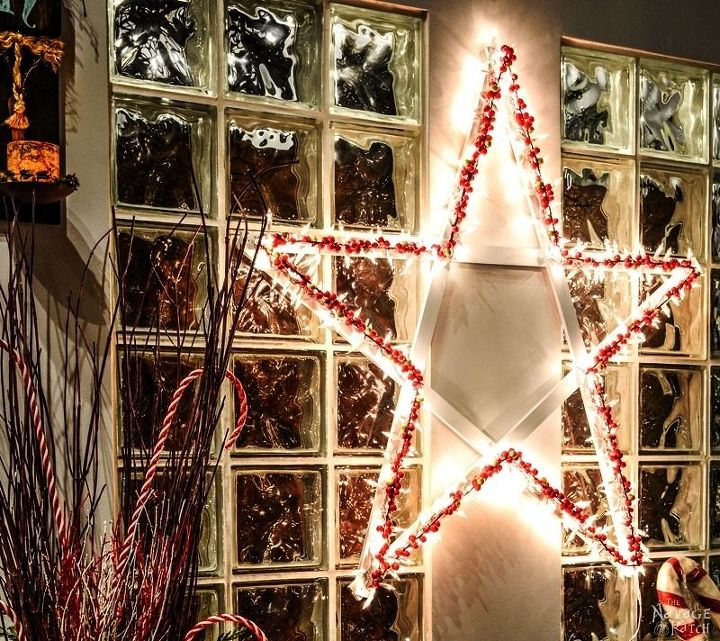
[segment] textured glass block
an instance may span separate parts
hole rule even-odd
[[[318,452],[320,447],[321,409],[321,358],[315,355],[292,355],[274,352],[270,354],[244,354],[235,356],[233,360],[233,371],[241,382],[249,398],[247,422],[237,442],[237,447],[245,453],[254,452],[280,453],[290,451],[294,453]]]
[[[399,385],[378,367],[366,358],[357,356],[336,356],[337,378],[337,447],[341,450],[351,450],[356,453],[364,451],[375,452],[385,449],[399,392]]]
[[[327,584],[323,579],[309,582],[270,583],[259,585],[238,585],[235,592],[235,612],[239,615],[254,621],[272,641],[320,641],[324,638]]]
[[[574,502],[584,507],[589,514],[595,515],[594,526],[604,528],[610,524],[607,502],[603,488],[603,484],[599,468],[593,465],[578,465],[563,465],[562,471],[563,477],[563,493]],[[563,554],[567,555],[578,554],[585,554],[589,552],[589,547],[579,536],[575,535],[569,530],[565,528],[563,538]]]
[[[711,200],[711,228],[710,233],[711,239],[711,257],[714,262],[720,262],[720,175],[715,174],[713,178]]]
[[[111,46],[112,76],[115,81],[130,81],[139,84],[156,83],[184,88],[195,87],[207,89],[209,85],[209,68],[211,50],[209,42],[209,28],[210,22],[208,2],[195,0],[113,0],[111,5],[114,42]]]
[[[214,162],[212,122],[208,112],[179,106],[171,106],[148,101],[114,100],[113,146],[114,150],[114,187],[115,203],[127,206],[189,212],[211,212],[213,201],[211,188]]]
[[[204,241],[193,231],[161,231],[135,226],[133,230],[126,228],[118,231],[118,260],[120,273],[124,273],[124,306],[122,311],[126,325],[144,328],[158,327],[163,330],[187,330],[196,328],[202,315],[202,310],[206,297],[206,255]]]
[[[576,272],[568,278],[570,291],[582,334],[587,346],[598,344],[616,327],[619,321],[627,317],[630,312],[630,279],[626,274],[612,275],[602,275],[598,278],[581,272]]]
[[[234,494],[235,500],[236,564],[243,567],[252,566],[278,567],[287,566],[317,566],[322,558],[322,481],[320,471],[283,469],[270,471],[244,471],[236,473]]]
[[[640,60],[640,84],[639,88],[641,125],[640,130],[640,146],[643,153],[652,155],[673,157],[682,160],[702,162],[708,159],[708,139],[706,121],[708,104],[707,72],[697,68],[671,65],[663,61]]]
[[[632,387],[630,369],[625,365],[610,365],[602,375],[607,392],[608,399],[615,403],[613,407],[613,416],[620,426],[618,433],[618,440],[621,450],[628,451],[630,444],[630,437],[628,427],[631,423],[631,408],[627,400],[630,396]],[[562,410],[563,440],[563,452],[567,454],[589,452],[594,450],[584,404],[580,391],[576,390],[563,405]],[[570,365],[566,363],[563,368],[563,376],[570,371]]]
[[[712,154],[713,162],[716,163],[720,160],[720,77],[716,75],[713,76],[712,97],[712,141],[713,149]]]
[[[710,279],[711,298],[710,307],[710,345],[711,355],[714,359],[720,357],[720,270],[712,269]]]
[[[383,337],[389,337],[392,341],[404,342],[411,339],[416,320],[416,288],[417,264],[402,260],[389,260],[384,258],[346,257],[336,257],[334,261],[334,277],[338,296],[348,305],[358,309],[365,321]]]
[[[415,576],[408,576],[400,580],[389,581],[394,590],[379,587],[373,600],[368,604],[361,600],[356,599],[349,587],[349,581],[340,580],[338,586],[338,641],[422,641],[422,578]]]
[[[710,422],[709,426],[710,434],[710,445],[713,452],[720,451],[720,367],[712,367],[710,370]]]
[[[565,237],[580,242],[593,249],[602,249],[607,241],[615,242],[622,248],[632,248],[633,221],[635,208],[634,201],[629,195],[634,192],[635,180],[634,166],[633,162],[589,160],[566,158],[564,162],[563,203],[563,230]]]
[[[220,551],[218,535],[218,524],[219,502],[216,484],[207,476],[207,482],[210,486],[202,513],[201,528],[201,536],[198,548],[199,554],[199,571],[204,574],[215,574],[219,568],[219,557]],[[172,479],[161,471],[155,478],[153,486],[153,493],[145,508],[141,526],[146,531],[150,528],[154,528],[158,518],[158,513],[167,510],[164,497],[171,487]],[[131,500],[134,506],[145,478],[143,473],[139,472],[131,480],[129,489],[125,484],[121,482],[122,501]],[[169,522],[168,518],[163,515],[163,522]],[[128,498],[127,494],[128,488],[131,493]]]
[[[711,461],[709,465],[708,478],[709,476],[708,509],[709,537],[711,546],[716,547],[720,547],[720,462],[716,461]]]
[[[704,287],[698,287],[691,290],[679,305],[666,306],[661,310],[659,318],[659,327],[651,326],[643,330],[646,339],[641,348],[642,353],[682,355],[702,357],[704,353],[706,328],[702,312],[705,308],[704,301]],[[648,282],[640,282],[640,300],[644,301],[650,293],[654,292],[661,283],[661,277],[654,277]],[[701,278],[698,282],[703,283],[705,279]]]
[[[707,570],[710,577],[716,585],[720,585],[720,556],[710,556],[708,565]]]
[[[271,275],[259,269],[255,269],[246,288],[248,262],[244,259],[239,270],[239,277],[235,286],[235,303],[240,302],[246,289],[246,298],[239,315],[238,332],[242,334],[265,335],[280,337],[313,339],[317,336],[319,324],[317,316],[300,303],[298,299],[280,283],[274,280]],[[316,265],[303,270],[313,278],[317,277]],[[301,266],[307,265],[301,262]]]
[[[341,564],[351,564],[359,559],[365,540],[373,501],[375,494],[379,472],[378,468],[338,468],[337,473],[337,502],[336,507],[338,539],[337,544],[337,554]],[[404,471],[405,477],[401,496],[393,520],[397,528],[404,528],[418,517],[420,505],[420,475],[418,469],[411,468]]]
[[[564,48],[562,59],[563,144],[570,146],[603,146],[622,152],[631,153],[634,142],[633,136],[634,106],[632,97],[635,84],[635,65],[632,58],[611,55],[582,49]]]
[[[321,12],[317,2],[310,0],[230,0],[226,2],[225,17],[225,40],[227,60],[227,85],[229,90],[268,101],[278,100],[312,106],[318,105],[320,92],[319,84],[321,64]]]
[[[704,256],[705,230],[707,191],[707,181],[704,175],[689,172],[660,170],[644,166],[641,171],[640,181],[641,213],[641,243],[649,254],[659,249],[663,255],[668,251],[675,255],[687,256],[689,249],[698,257]]]
[[[419,122],[422,102],[421,90],[422,66],[422,37],[420,20],[406,16],[337,5],[330,8],[332,39],[332,76],[334,84],[334,103],[337,109],[346,109],[364,112],[378,116],[396,117]]]
[[[702,443],[703,417],[703,371],[698,369],[661,367],[641,365],[639,374],[640,378],[639,428],[641,453],[673,453],[679,451],[699,451]]]
[[[418,140],[410,135],[394,135],[363,130],[336,129],[334,140],[334,221],[337,225],[411,231],[415,228],[419,181]]]
[[[187,605],[190,611],[190,617],[189,621],[192,625],[205,620],[212,616],[220,614],[220,604],[222,597],[223,587],[212,587],[203,585],[199,586],[194,596]],[[211,627],[199,632],[196,638],[197,641],[214,641],[218,638],[219,634],[217,627]]]
[[[632,581],[618,577],[616,570],[610,566],[602,565],[592,566],[568,566],[563,568],[563,641],[587,641],[598,639],[613,641],[622,641],[629,638],[632,634],[630,610],[626,605],[630,602]]]
[[[697,548],[700,544],[702,524],[701,502],[702,488],[702,469],[700,465],[641,465],[639,473],[639,495],[640,499],[639,520],[640,528],[648,535],[647,544],[651,549]]]
[[[149,350],[135,353],[128,356],[123,355],[120,367],[120,386],[123,391],[119,393],[119,399],[122,403],[121,411],[122,441],[124,445],[149,453],[154,446],[171,401],[179,385],[190,372],[202,366],[202,358],[181,356],[170,352],[157,353]],[[193,394],[189,390],[181,399],[173,426],[165,446],[166,451],[171,452],[182,448],[187,435],[186,419],[193,403]]]
[[[318,217],[318,133],[315,124],[299,121],[281,121],[234,116],[229,120],[228,141],[230,176],[230,188],[229,205],[231,213],[242,213],[253,218],[268,213],[272,221],[280,224],[291,223],[315,224]]]

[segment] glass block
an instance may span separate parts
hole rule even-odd
[[[709,535],[710,545],[714,547],[720,547],[720,462],[716,461],[710,461],[708,474],[709,480],[708,509]]]
[[[618,432],[618,440],[620,448],[625,452],[630,448],[630,434],[627,428],[631,423],[631,408],[627,400],[630,396],[632,387],[630,369],[624,365],[610,365],[602,374],[607,393],[608,399],[616,404],[613,407],[613,415],[620,425]],[[576,390],[563,405],[562,410],[563,440],[563,453],[567,454],[591,452],[594,450],[584,404],[580,391]],[[563,375],[567,374],[571,367],[569,363],[565,363],[563,369]]]
[[[353,453],[382,451],[386,448],[388,437],[399,392],[399,385],[378,367],[366,358],[358,356],[336,356],[337,380],[337,447],[341,450],[352,450]]]
[[[711,257],[714,262],[720,262],[720,175],[715,174],[713,178],[711,200]]]
[[[625,274],[602,275],[598,277],[580,271],[569,273],[568,281],[571,295],[582,334],[587,346],[598,345],[630,312],[630,278]]]
[[[268,568],[288,566],[318,566],[322,558],[322,481],[320,472],[309,470],[284,470],[278,471],[238,471],[235,476],[236,564],[242,567],[257,566]]]
[[[679,305],[672,304],[661,309],[659,320],[659,327],[651,326],[643,330],[646,339],[641,348],[641,353],[656,354],[682,355],[700,357],[704,356],[706,327],[700,310],[704,310],[704,287],[700,287],[691,290]],[[647,281],[641,281],[640,288],[640,300],[643,301],[660,286],[662,277],[656,276]],[[703,283],[704,279],[697,281]]]
[[[205,242],[200,234],[190,230],[165,231],[137,226],[118,230],[118,260],[120,272],[124,274],[124,305],[121,311],[126,325],[144,328],[159,328],[163,330],[190,330],[198,327],[206,298],[207,268]]]
[[[705,175],[689,172],[660,170],[644,166],[641,171],[640,181],[641,197],[641,218],[640,222],[641,242],[648,253],[654,253],[659,249],[662,255],[668,251],[674,255],[687,256],[689,249],[701,259],[705,254],[705,230],[707,190],[707,181]]]
[[[630,609],[626,605],[631,602],[631,581],[618,576],[616,570],[608,565],[593,565],[589,566],[568,566],[563,568],[563,641],[575,641],[597,639],[619,641],[632,637]]]
[[[230,193],[229,204],[231,213],[241,213],[253,217],[260,217],[268,212],[272,221],[282,224],[289,223],[316,224],[318,217],[318,130],[314,123],[302,121],[276,121],[271,119],[234,116],[229,121],[228,141],[230,174]]]
[[[212,616],[220,614],[220,605],[222,597],[223,587],[213,587],[202,585],[198,587],[194,596],[187,605],[190,611],[189,623],[192,625],[205,620]],[[195,638],[198,641],[214,641],[219,637],[219,633],[216,626],[200,631]]]
[[[609,517],[606,497],[603,488],[603,484],[599,468],[594,465],[578,465],[563,465],[562,469],[563,479],[563,493],[576,503],[586,508],[587,512],[595,516],[594,526],[601,528],[611,525]],[[563,540],[563,555],[587,554],[590,550],[588,545],[579,536],[575,535],[568,529],[564,529]]]
[[[122,404],[121,411],[122,442],[125,446],[148,453],[152,450],[174,394],[185,377],[192,371],[202,366],[202,358],[197,357],[180,356],[176,353],[148,351],[134,353],[121,357],[119,400]],[[189,390],[181,399],[177,412],[177,418],[169,435],[165,448],[168,453],[182,448],[186,435],[187,426],[185,420],[188,415],[193,402],[193,393]]]
[[[699,369],[661,367],[641,364],[639,374],[640,378],[639,429],[641,453],[674,453],[680,451],[699,451],[702,444],[703,414],[703,372]]]
[[[563,144],[569,146],[602,146],[624,153],[632,152],[634,143],[633,134],[634,112],[633,95],[635,83],[635,65],[632,58],[601,53],[582,49],[563,48],[562,60]]]
[[[712,358],[716,358],[720,357],[720,270],[712,269],[710,279],[711,296],[710,309],[710,348]]]
[[[320,390],[322,378],[320,357],[312,354],[294,355],[274,352],[270,354],[246,353],[233,358],[233,371],[243,385],[249,400],[247,422],[237,442],[237,447],[245,454],[253,452],[280,453],[290,451],[296,454],[304,452],[318,452],[320,448],[321,410]]]
[[[199,572],[203,574],[215,574],[219,569],[219,559],[220,549],[218,535],[218,515],[220,508],[216,484],[220,481],[213,481],[208,473],[206,481],[208,487],[206,504],[203,508],[201,520],[201,535],[199,543]],[[168,523],[171,519],[163,514],[169,507],[165,498],[166,493],[170,491],[173,479],[161,470],[155,478],[153,486],[153,493],[146,505],[140,527],[146,532],[149,528],[155,528],[159,515],[163,523]],[[130,479],[129,487],[123,482],[121,486],[123,506],[128,504],[134,507],[145,478],[143,473],[139,472]],[[147,540],[146,544],[150,544],[152,540]]]
[[[279,101],[315,106],[319,106],[321,57],[320,50],[322,20],[320,6],[312,0],[228,0],[225,10],[225,31],[227,86],[230,92],[240,93],[266,102]]]
[[[379,117],[390,117],[419,122],[422,105],[421,85],[422,71],[422,37],[420,20],[412,17],[333,4],[330,10],[332,38],[332,77],[334,85],[334,103],[336,111],[348,110],[364,112]]]
[[[710,446],[713,452],[720,452],[720,367],[712,367],[710,370],[710,422],[709,426],[710,434]]]
[[[411,339],[416,321],[417,288],[417,263],[401,260],[389,260],[384,258],[348,257],[334,257],[334,279],[338,296],[347,304],[359,310],[366,322],[382,336],[398,342],[405,342]]]
[[[415,227],[419,184],[419,159],[417,138],[410,135],[394,135],[365,130],[335,129],[334,140],[335,153],[334,174],[334,223],[344,226],[394,230],[413,231]]]
[[[652,549],[697,548],[700,544],[702,514],[700,509],[702,489],[702,469],[700,465],[640,465],[639,484],[640,508],[639,513],[640,529],[647,533],[647,546]]]
[[[237,586],[235,592],[235,612],[239,615],[254,621],[272,641],[322,641],[324,637],[327,594],[327,585],[323,579],[307,582],[270,583],[259,585],[245,585]]]
[[[707,570],[710,577],[716,585],[720,585],[720,556],[710,556],[709,559]]]
[[[353,564],[358,561],[365,541],[372,505],[375,494],[379,472],[378,468],[338,468],[337,473],[337,502],[336,507],[337,523],[336,530],[339,534],[337,542],[337,555],[341,565]],[[419,513],[421,497],[421,486],[420,471],[416,468],[410,468],[404,471],[405,477],[400,499],[393,519],[396,527],[404,528],[415,520]]]
[[[634,163],[622,161],[607,161],[565,158],[563,162],[564,166],[563,199],[563,231],[565,236],[571,240],[580,242],[593,249],[603,249],[606,242],[616,242],[620,248],[630,248],[633,244],[633,221],[635,209],[634,201],[629,195],[635,191]]]
[[[214,135],[210,112],[194,108],[149,101],[116,100],[113,108],[114,196],[116,204],[137,207],[186,212],[212,212],[214,200],[211,189],[213,179],[214,155],[212,142]]]
[[[712,110],[713,150],[712,156],[714,164],[720,161],[720,76],[715,75],[713,76],[712,99]]]
[[[399,580],[389,581],[394,589],[379,588],[369,606],[362,600],[357,600],[349,587],[349,580],[340,580],[338,586],[338,641],[422,641],[422,577],[410,575]]]
[[[114,0],[111,5],[114,41],[111,46],[112,76],[114,81],[132,82],[146,86],[151,83],[182,88],[196,87],[208,90],[210,83],[209,63],[212,58],[209,33],[210,18],[208,1],[194,0]]]
[[[688,161],[705,162],[708,156],[707,115],[708,89],[707,72],[697,68],[672,65],[662,61],[640,59],[640,115],[641,119],[640,146],[644,154],[669,157]]]
[[[250,278],[246,293],[247,297],[239,314],[238,333],[279,337],[313,339],[317,337],[319,326],[318,318],[295,297],[294,293],[287,290],[283,284],[274,280],[269,273],[256,268]],[[242,298],[247,278],[248,268],[248,261],[243,258],[235,288],[235,304],[237,305]],[[298,263],[302,267],[306,267],[305,272],[313,278],[318,278],[317,263],[309,264],[316,258],[309,258]]]

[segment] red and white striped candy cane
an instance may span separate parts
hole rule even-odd
[[[187,389],[203,374],[204,370],[200,368],[192,371],[180,384],[173,395],[153,452],[135,508],[134,512],[126,531],[126,535],[121,547],[118,557],[118,569],[115,575],[115,586],[116,588],[125,570],[144,509],[151,496],[153,483],[158,471],[160,461],[182,398]],[[246,422],[248,413],[247,396],[241,383],[232,372],[226,371],[225,376],[231,383],[235,390],[239,405],[238,417],[236,421],[235,427],[226,444],[225,449],[233,448]]]
[[[214,625],[226,622],[241,625],[247,628],[253,635],[257,641],[268,641],[267,637],[259,627],[253,622],[241,616],[229,614],[219,614],[211,617],[199,623],[186,634],[184,641],[191,641],[203,630]]]
[[[18,639],[18,641],[25,641],[24,629],[20,620],[16,612],[6,604],[0,600],[0,615],[6,615],[11,621]]]
[[[62,546],[67,547],[67,535],[65,519],[65,509],[58,492],[54,468],[46,438],[36,391],[32,375],[21,354],[10,346],[5,340],[0,339],[0,348],[9,354],[10,359],[19,371],[22,378],[28,405],[35,432],[36,439],[41,459],[43,471],[45,477],[59,539]]]
[[[716,627],[720,627],[720,591],[701,566],[696,562],[686,557],[676,557],[668,560],[660,568],[657,580],[657,592],[659,601],[662,605],[677,637],[683,641],[705,641],[709,640],[708,621],[704,620],[698,621],[683,595],[688,590],[692,593],[703,610],[707,610],[712,622]]]

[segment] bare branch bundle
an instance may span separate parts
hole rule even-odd
[[[194,598],[201,559],[203,520],[223,445],[232,445],[245,418],[218,443],[218,429],[227,391],[235,390],[242,408],[245,392],[229,370],[231,350],[243,306],[247,300],[255,261],[265,227],[264,219],[252,239],[246,219],[237,219],[225,232],[226,263],[221,279],[213,273],[214,239],[201,213],[201,222],[185,246],[168,257],[154,248],[141,284],[131,270],[141,249],[137,226],[113,226],[117,259],[111,261],[119,288],[110,313],[111,331],[99,340],[91,340],[79,311],[79,299],[69,303],[65,328],[62,392],[64,415],[58,418],[47,405],[47,374],[40,345],[41,325],[35,305],[33,274],[33,229],[25,230],[16,223],[8,224],[9,275],[0,285],[0,500],[0,603],[14,624],[19,641],[123,640],[160,641],[181,639],[196,622],[188,605]],[[100,442],[108,428],[103,422],[115,333],[118,340],[117,360],[121,417],[121,508],[110,533],[100,531],[98,522],[103,491],[99,484]],[[166,249],[180,233],[179,224],[162,239]],[[204,293],[202,302],[193,308],[197,290]],[[148,382],[162,392],[150,396]],[[228,623],[241,618],[226,615]]]

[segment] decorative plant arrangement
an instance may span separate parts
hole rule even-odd
[[[0,287],[0,423],[0,610],[12,623],[12,630],[0,628],[7,638],[16,637],[19,641],[89,639],[193,639],[206,628],[224,622],[243,624],[258,641],[266,638],[256,625],[236,615],[217,615],[197,624],[193,609],[202,554],[204,516],[220,454],[233,447],[247,418],[247,399],[241,383],[229,370],[230,350],[241,312],[249,296],[255,260],[247,227],[242,220],[227,228],[225,276],[220,283],[208,268],[214,240],[203,221],[188,244],[174,238],[175,227],[148,252],[135,225],[114,231],[117,257],[110,258],[118,284],[117,298],[111,306],[109,322],[117,329],[121,435],[120,512],[113,524],[101,523],[110,492],[99,483],[102,440],[108,432],[104,414],[114,332],[96,341],[80,313],[80,297],[68,304],[61,383],[48,374],[39,341],[41,330],[33,288],[32,233],[13,221],[7,229],[10,272]],[[219,428],[227,381],[236,398],[236,423],[231,429]],[[148,398],[147,380],[163,383],[167,393]],[[51,410],[52,392],[63,394],[61,416]],[[178,320],[192,306],[193,319],[181,333]],[[139,303],[145,311],[145,326],[138,330],[135,313]],[[141,280],[134,270],[140,260],[146,267]],[[84,278],[90,278],[90,260]],[[194,256],[197,247],[204,255]]]

